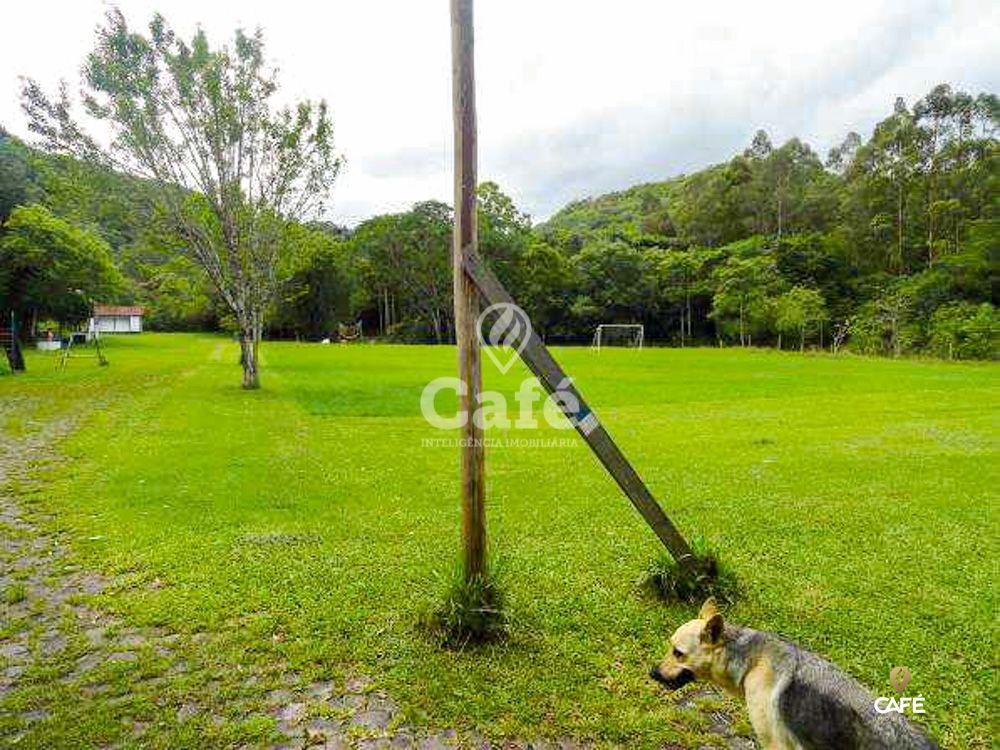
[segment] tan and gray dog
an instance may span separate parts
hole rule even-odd
[[[651,670],[650,676],[672,690],[695,680],[707,680],[746,703],[751,723],[762,747],[768,750],[884,750],[909,748],[927,750],[937,747],[927,736],[901,714],[895,712],[882,714],[875,711],[874,698],[863,686],[829,662],[773,634],[725,624],[714,600],[709,598],[702,607],[698,617],[680,626],[671,638],[672,649],[660,666]]]

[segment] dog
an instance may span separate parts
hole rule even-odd
[[[670,638],[672,649],[661,664],[650,671],[650,676],[669,689],[675,690],[695,680],[707,680],[745,702],[751,723],[761,746],[767,750],[861,750],[936,749],[937,745],[899,712],[880,714],[874,708],[874,698],[863,686],[829,662],[773,634],[725,624],[713,598],[702,605],[698,618],[681,625]]]

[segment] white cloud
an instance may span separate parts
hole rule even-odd
[[[996,52],[1000,5],[989,1],[897,3],[879,0],[821,5],[800,2],[680,4],[660,0],[601,2],[567,0],[478,0],[476,9],[481,178],[498,180],[523,208],[541,219],[568,200],[670,175],[724,159],[745,145],[758,126],[767,128],[776,142],[798,134],[822,153],[851,129],[866,134],[899,95],[911,102],[942,80],[973,91],[997,89],[1000,69]],[[293,1],[224,3],[131,1],[120,4],[132,23],[142,25],[159,8],[180,33],[189,34],[200,21],[215,42],[227,39],[236,26],[263,27],[270,55],[281,69],[285,98],[326,98],[332,106],[338,145],[349,161],[334,193],[333,219],[353,223],[377,212],[402,209],[421,199],[451,200],[450,36],[447,0],[342,0],[320,4]],[[27,74],[52,87],[63,76],[73,81],[106,5],[96,0],[79,0],[56,11],[48,3],[18,3],[5,10],[5,41],[0,50],[0,122],[18,135],[27,133],[17,103],[17,74]]]

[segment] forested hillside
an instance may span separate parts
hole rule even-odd
[[[926,353],[955,358],[995,357],[1000,324],[996,309],[996,266],[1000,246],[998,130],[1000,107],[994,94],[969,95],[941,84],[910,108],[900,99],[867,139],[852,132],[823,158],[796,138],[777,146],[760,130],[742,154],[696,173],[572,203],[536,227],[493,182],[480,186],[480,248],[548,340],[587,342],[598,323],[643,322],[648,340],[678,345],[704,344],[840,348],[878,354]],[[407,212],[371,218],[350,231],[327,224],[286,226],[281,291],[269,317],[269,335],[321,338],[334,332],[338,323],[363,319],[366,333],[394,340],[446,342],[451,339],[450,206],[429,200]],[[57,221],[84,233],[112,259],[114,267],[98,290],[106,301],[138,302],[150,306],[149,324],[164,329],[219,328],[229,324],[201,271],[143,207],[141,182],[29,149],[9,136],[0,138],[0,253],[11,259],[32,235],[32,223]],[[14,293],[9,272],[0,281],[8,299]]]
[[[946,356],[991,357],[997,333],[994,290],[1000,235],[997,219],[999,169],[997,147],[998,104],[994,95],[970,96],[941,85],[909,109],[901,99],[867,140],[852,132],[823,159],[796,138],[776,148],[761,130],[746,150],[729,161],[694,174],[570,204],[538,229],[539,233],[584,272],[597,264],[604,268],[604,280],[573,299],[578,319],[644,322],[658,338],[770,345],[849,345],[865,352],[931,351]]]

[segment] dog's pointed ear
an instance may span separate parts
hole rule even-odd
[[[700,635],[701,642],[713,645],[720,643],[722,638],[724,624],[722,615],[716,612],[707,619]]]
[[[709,620],[713,615],[718,614],[719,610],[716,601],[714,597],[709,597],[704,602],[701,607],[698,619]]]

